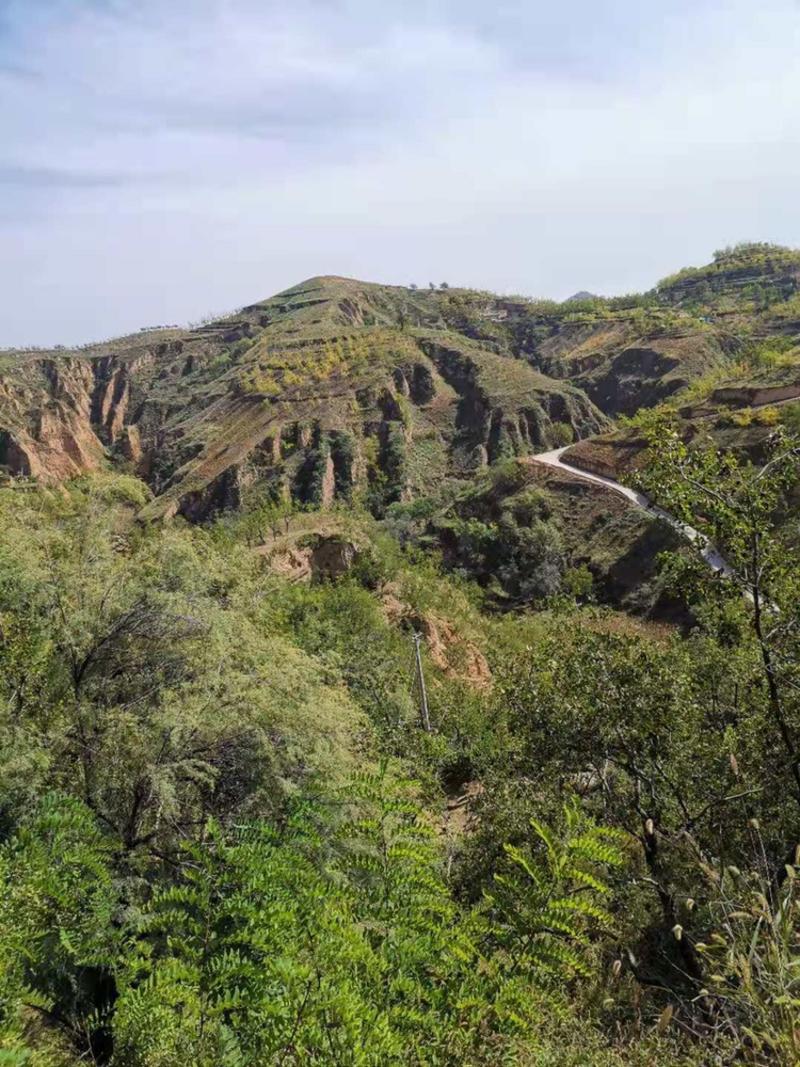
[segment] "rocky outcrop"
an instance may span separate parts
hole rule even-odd
[[[648,446],[646,440],[635,432],[627,431],[603,435],[577,443],[566,450],[563,455],[564,462],[585,471],[615,480],[619,480],[635,471],[642,463]]]
[[[355,543],[342,537],[336,536],[321,536],[314,539],[309,548],[311,575],[315,580],[333,580],[342,576],[351,570],[358,556],[358,549]]]
[[[122,433],[130,418],[129,411],[134,385],[138,377],[154,364],[154,356],[149,354],[138,359],[121,361],[112,357],[106,357],[93,361],[92,365],[94,380],[92,403],[92,422],[104,443],[109,445],[115,443]]]
[[[103,457],[103,446],[94,431],[91,419],[91,395],[94,381],[91,362],[78,359],[42,359],[28,361],[26,377],[10,378],[0,384],[0,407],[4,416],[0,426],[3,431],[0,461],[11,473],[33,477],[45,484],[55,484],[77,475],[97,469]]]
[[[414,363],[409,389],[409,393],[414,403],[421,405],[429,403],[433,400],[436,394],[436,386],[430,366],[421,363]]]
[[[132,361],[109,357],[95,359],[88,356],[47,355],[21,358],[9,374],[0,380],[0,422],[4,443],[0,460],[12,473],[33,477],[45,484],[54,484],[97,469],[105,459],[106,447],[120,441],[122,456],[138,466],[143,454],[141,438],[129,424],[133,383],[154,358],[150,355]]]
[[[423,634],[432,661],[446,676],[464,681],[474,689],[485,691],[492,687],[492,673],[486,658],[477,645],[460,634],[450,621],[439,615],[430,612],[420,613],[403,601],[400,589],[391,583],[381,589],[381,602],[385,616],[390,622]]]
[[[319,504],[322,508],[330,507],[334,499],[336,487],[334,462],[332,457],[329,453],[325,458],[322,475]]]
[[[123,428],[121,443],[121,451],[126,460],[133,464],[137,470],[141,469],[143,454],[140,432],[137,425],[131,425]]]
[[[202,522],[221,512],[238,508],[241,503],[242,478],[240,466],[234,465],[224,469],[217,478],[201,489],[188,492],[175,502],[173,514],[179,514],[193,522]]]
[[[350,572],[357,561],[361,550],[358,544],[349,537],[336,533],[325,534],[321,533],[294,535],[287,532],[285,536],[279,535],[256,550],[273,572],[296,582],[336,580]]]
[[[721,404],[726,406],[747,407],[755,407],[784,402],[788,400],[800,398],[800,381],[777,385],[762,385],[755,383],[751,385],[735,385],[717,388],[710,393],[709,400],[712,404]]]

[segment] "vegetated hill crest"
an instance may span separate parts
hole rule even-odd
[[[371,494],[377,507],[415,492],[442,476],[466,474],[501,457],[553,446],[601,430],[606,418],[579,389],[552,379],[523,360],[510,359],[495,346],[463,334],[449,325],[437,295],[325,276],[309,280],[225,318],[188,330],[158,330],[87,348],[7,355],[0,390],[0,459],[11,473],[53,482],[95,468],[107,459],[127,464],[150,483],[157,495],[151,515],[176,513],[198,519],[223,506],[237,505],[244,488],[261,481],[276,493],[324,505],[360,490]]]
[[[110,463],[130,469],[150,483],[156,497],[145,513],[151,518],[179,513],[196,520],[240,503],[250,490],[323,506],[358,495],[375,512],[502,460],[582,440],[610,427],[609,420],[659,403],[726,365],[740,345],[744,328],[786,337],[800,321],[800,252],[754,244],[720,252],[710,266],[683,271],[646,294],[604,299],[581,293],[561,304],[463,289],[387,286],[330,275],[310,278],[269,298],[193,328],[162,327],[84,348],[10,352],[0,355],[0,464],[8,474],[54,483]]]

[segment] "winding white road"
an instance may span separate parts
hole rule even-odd
[[[706,537],[694,528],[683,523],[667,512],[656,505],[645,495],[610,478],[585,471],[566,462],[561,458],[569,446],[530,457],[535,461],[551,467],[565,471],[576,477],[606,486],[650,514],[666,522],[688,540],[700,546],[702,557],[711,569],[726,576],[731,575],[731,568],[713,544],[708,541]]]

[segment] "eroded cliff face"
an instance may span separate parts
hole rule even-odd
[[[97,469],[109,455],[109,448],[120,443],[120,453],[135,467],[143,457],[142,441],[131,404],[138,392],[142,393],[143,380],[155,364],[156,355],[154,350],[128,359],[121,355],[93,358],[89,355],[32,354],[21,357],[7,374],[0,376],[0,463],[10,474],[32,477],[44,484],[52,485]]]
[[[0,438],[0,461],[11,473],[32,477],[46,484],[53,484],[98,468],[105,450],[93,427],[91,415],[94,378],[92,362],[86,360],[65,358],[30,359],[19,374],[0,381],[0,405],[4,415]]]
[[[716,339],[700,332],[690,332],[684,335],[649,338],[630,342],[620,351],[608,353],[593,366],[584,369],[572,379],[602,410],[612,415],[632,415],[642,408],[650,408],[666,400],[687,386],[690,382],[724,363],[726,353]]]
[[[448,478],[468,478],[485,466],[598,436],[610,426],[610,418],[659,403],[725,363],[733,337],[721,305],[713,304],[714,321],[683,309],[690,287],[684,277],[664,288],[663,306],[583,308],[577,304],[551,306],[467,291],[424,292],[330,277],[312,279],[232,316],[190,330],[161,329],[78,350],[0,355],[0,468],[52,484],[110,463],[147,480],[155,495],[145,518],[181,515],[199,522],[260,492],[324,508],[358,494],[377,515],[393,503],[428,493]],[[690,282],[726,301],[753,273],[732,278],[715,267],[692,273]],[[794,292],[795,267],[779,258],[781,271],[769,276],[777,294]],[[759,394],[780,400],[794,394],[797,379],[773,381],[774,373]],[[783,310],[761,323],[766,331],[786,334],[788,320]]]
[[[130,470],[148,482],[155,494],[143,517],[164,518],[180,514],[196,522],[240,504],[260,490],[324,508],[360,493],[374,511],[431,489],[444,477],[462,477],[487,464],[584,437],[605,427],[605,418],[581,391],[444,328],[431,295],[416,296],[404,290],[328,278],[313,280],[226,319],[191,330],[158,330],[75,352],[31,353],[8,357],[0,381],[0,462],[8,472],[53,484],[108,464]]]
[[[509,457],[525,455],[567,443],[601,431],[607,424],[606,418],[584,394],[565,383],[559,383],[536,371],[527,364],[463,342],[427,335],[420,339],[420,346],[431,359],[440,375],[453,389],[459,398],[455,427],[468,466],[470,456],[475,466],[490,464]]]
[[[155,351],[127,360],[112,356],[92,360],[94,379],[91,416],[93,425],[104,444],[113,445],[121,438],[128,424],[133,424],[137,413],[131,410],[136,399],[137,387],[155,365],[157,356]],[[144,400],[144,393],[139,399]]]

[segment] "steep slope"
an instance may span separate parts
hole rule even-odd
[[[433,295],[335,278],[316,278],[225,319],[188,331],[156,331],[81,350],[6,355],[0,400],[1,462],[12,472],[53,482],[97,467],[105,457],[127,463],[152,485],[157,497],[146,513],[151,518],[180,512],[194,519],[240,502],[243,489],[259,484],[306,502],[326,504],[357,489],[370,492],[378,508],[451,475],[461,475],[505,455],[520,454],[599,431],[605,418],[581,392],[446,329]]]
[[[800,423],[796,398],[800,398],[800,253],[774,246],[748,244],[717,253],[712,264],[682,271],[645,294],[606,299],[582,293],[560,304],[461,289],[418,290],[329,276],[314,278],[224,318],[190,329],[164,328],[74,350],[8,352],[0,355],[0,472],[53,484],[110,465],[145,478],[154,493],[141,518],[153,521],[179,514],[193,521],[261,501],[289,499],[305,506],[326,508],[339,501],[359,503],[378,516],[415,499],[450,500],[485,468],[569,444],[568,462],[611,477],[624,476],[644,459],[645,440],[637,423],[614,426],[612,419],[667,406],[689,438],[710,434],[718,444],[755,454],[778,420]],[[546,489],[562,546],[555,555],[569,566],[589,565],[601,598],[648,611],[660,602],[646,558],[659,536],[620,502],[551,474]],[[498,559],[510,576],[497,600],[511,603],[537,597],[536,584],[517,578],[547,546],[499,524],[495,545],[482,561],[491,582]],[[458,567],[461,550],[444,527],[435,535]]]
[[[525,457],[495,469],[458,498],[447,511],[430,520],[428,531],[442,548],[446,565],[476,578],[494,603],[508,607],[540,602],[571,583],[570,573],[600,602],[617,605],[633,613],[674,619],[684,617],[681,607],[666,594],[658,580],[658,554],[680,547],[680,537],[668,526],[607,487]]]
[[[660,282],[648,293],[609,298],[580,294],[561,303],[451,289],[436,295],[443,319],[454,328],[502,352],[526,361],[550,377],[578,386],[608,415],[629,415],[675,396],[699,378],[724,371],[751,341],[800,335],[800,251],[764,243],[739,245],[715,253],[712,263],[696,268],[687,268]]]
[[[703,307],[707,313],[716,316],[733,316],[745,314],[762,314],[777,305],[793,302],[800,292],[800,251],[778,245],[763,243],[743,243],[716,252],[711,263],[698,267],[688,267],[661,281],[657,288],[658,295],[665,303],[682,308]]]
[[[661,402],[664,412],[669,414],[686,440],[704,437],[722,448],[732,448],[757,459],[766,439],[780,423],[796,431],[800,426],[800,251],[756,243],[717,252],[712,263],[700,268],[688,268],[658,284],[657,297],[684,312],[700,314],[707,331],[714,331],[726,354],[694,379],[689,388]],[[646,418],[638,418],[632,424],[572,446],[567,458],[575,465],[613,478],[627,475],[644,461],[645,439],[640,430]]]

